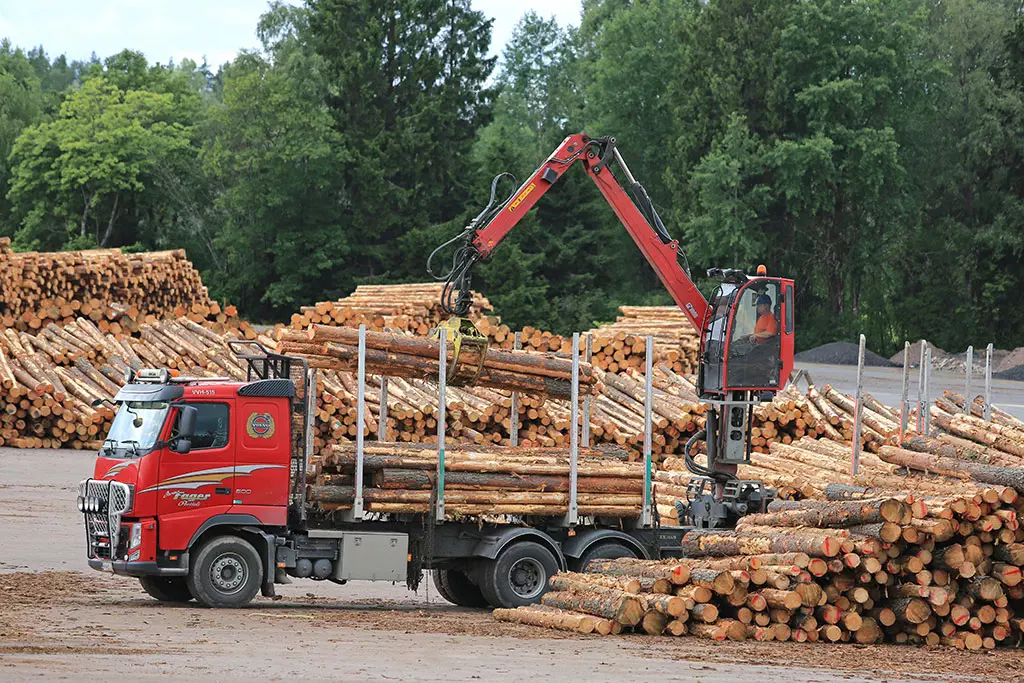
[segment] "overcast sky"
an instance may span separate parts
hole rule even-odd
[[[23,48],[42,44],[51,58],[65,53],[71,59],[87,59],[94,51],[101,59],[126,48],[143,51],[151,62],[180,61],[184,56],[201,63],[204,55],[210,65],[217,66],[231,59],[239,49],[258,46],[255,31],[257,20],[269,3],[265,0],[15,0],[0,0],[0,36]],[[472,0],[472,5],[494,19],[492,51],[499,54],[521,14],[532,8],[544,17],[556,16],[561,24],[579,24],[580,0],[523,0],[516,2],[497,0]]]

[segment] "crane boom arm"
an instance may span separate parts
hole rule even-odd
[[[590,138],[580,133],[568,136],[553,153],[498,211],[480,227],[470,225],[473,246],[479,259],[486,259],[522,218],[560,177],[577,161],[581,162],[586,172],[596,185],[674,300],[696,329],[701,329],[708,303],[679,262],[679,244],[669,236],[641,185],[632,176],[615,147],[614,138]],[[631,190],[648,212],[647,217],[621,186],[607,165],[613,160],[619,164]]]

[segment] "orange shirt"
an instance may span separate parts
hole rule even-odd
[[[755,338],[756,343],[763,343],[778,335],[779,331],[779,326],[778,322],[772,314],[764,314],[756,321],[754,333],[756,335],[760,333],[770,333],[772,336],[765,338]]]

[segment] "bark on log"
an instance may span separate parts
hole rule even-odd
[[[636,577],[621,577],[605,576],[600,574],[588,573],[563,572],[551,576],[549,580],[549,588],[554,591],[587,590],[595,586],[620,590],[627,593],[638,593],[641,589],[641,582]]]
[[[596,618],[592,615],[564,610],[540,610],[533,606],[523,606],[513,609],[498,608],[493,610],[493,616],[498,620],[569,631],[585,634],[594,633],[596,626]]]
[[[1024,468],[1011,468],[972,463],[908,450],[890,446],[882,446],[879,451],[879,456],[885,461],[920,471],[936,473],[968,480],[1011,487],[1020,493],[1024,491]]]
[[[619,591],[595,591],[549,592],[542,597],[543,604],[562,609],[590,614],[613,620],[625,626],[634,626],[639,623],[645,612],[641,601],[637,596]]]
[[[798,552],[817,557],[833,557],[840,552],[839,538],[824,532],[815,536],[800,534],[788,534],[781,530],[778,535],[768,536],[738,532],[710,530],[697,530],[687,533],[682,542],[683,556],[697,557],[706,556],[726,556],[743,554],[783,553]]]
[[[445,489],[512,491],[567,492],[569,488],[569,478],[561,476],[464,472],[445,472]],[[388,489],[432,489],[437,474],[429,470],[412,470],[384,468],[373,473],[373,487]],[[577,477],[577,492],[628,493],[643,493],[643,480],[606,477]]]

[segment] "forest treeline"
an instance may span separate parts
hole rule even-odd
[[[272,2],[255,31],[262,45],[225,64],[153,63],[133,49],[83,62],[48,55],[44,46],[0,45],[0,235],[11,235],[17,249],[49,250],[100,247],[146,250],[185,247],[216,297],[230,300],[254,320],[282,320],[303,304],[345,295],[360,283],[423,281],[427,253],[464,226],[487,202],[492,176],[507,170],[522,180],[571,132],[613,136],[697,274],[712,266],[753,268],[760,263],[797,281],[799,348],[866,333],[873,347],[886,352],[922,336],[951,351],[990,342],[1013,348],[1024,340],[1024,2],[1012,0],[585,0],[579,24],[568,27],[528,12],[497,59],[491,53],[491,21],[464,0],[309,0],[301,7]],[[670,301],[596,189],[577,168],[550,191],[473,280],[511,325],[529,324],[563,333],[614,318],[616,306]]]

